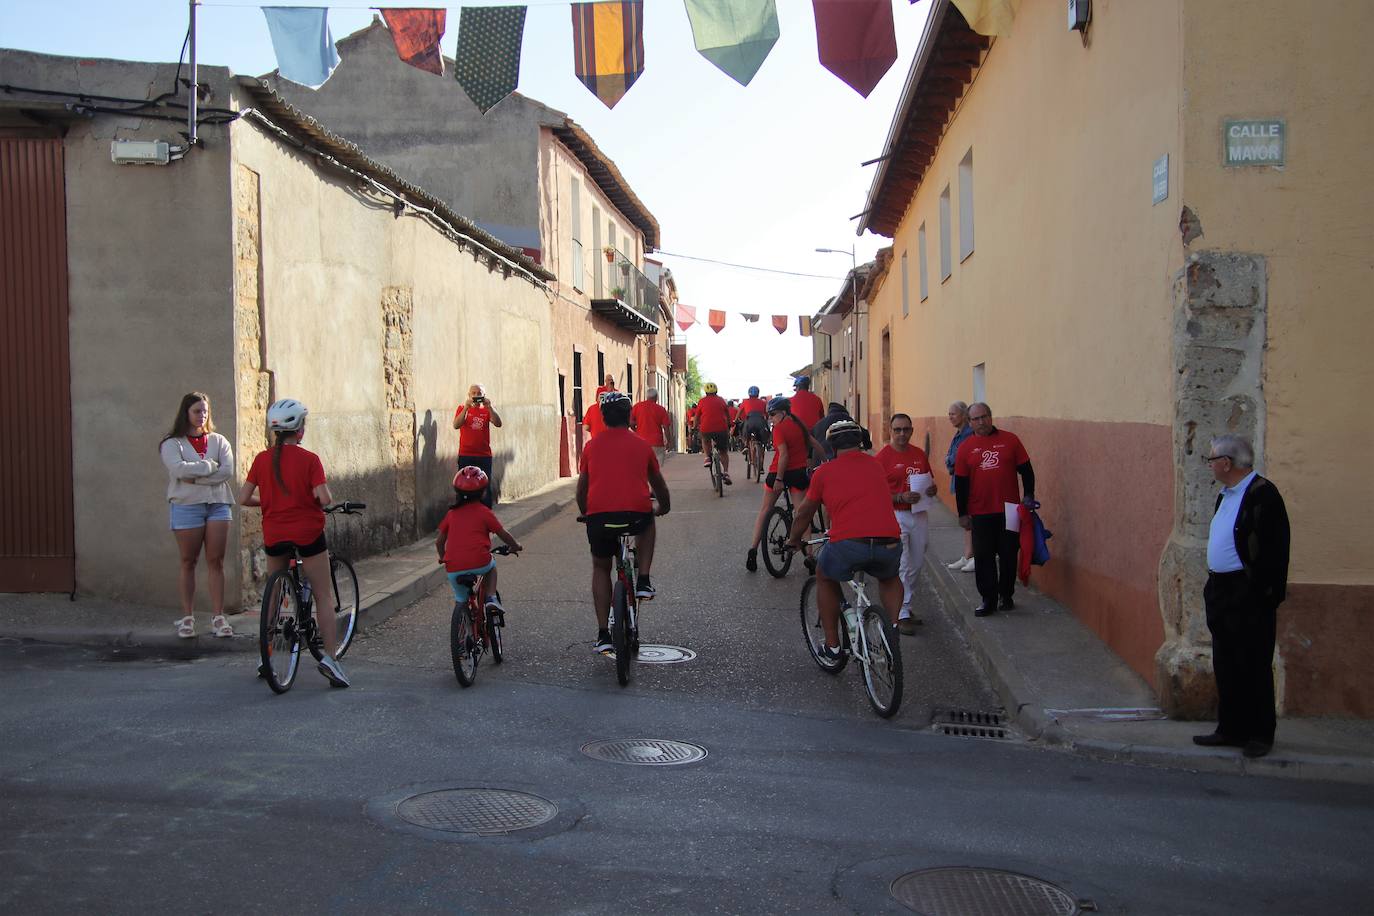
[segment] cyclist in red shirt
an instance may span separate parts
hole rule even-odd
[[[751,450],[757,449],[757,464],[761,466],[768,431],[767,404],[759,395],[759,387],[751,386],[748,390],[749,397],[741,402],[739,409],[740,434],[746,449]]]
[[[807,376],[797,376],[794,381],[794,393],[791,399],[791,412],[805,424],[808,430],[814,430],[826,413],[826,407],[823,401],[811,391],[811,379]],[[813,439],[815,463],[819,463],[824,457],[822,445]]]
[[[517,554],[524,548],[504,527],[481,499],[488,484],[488,478],[480,468],[470,466],[459,469],[453,480],[455,500],[440,523],[435,544],[441,562],[444,566],[456,601],[463,605],[468,599],[469,587],[458,580],[465,576],[483,576],[481,597],[486,608],[504,613],[497,588],[497,572],[494,559],[490,551],[490,536],[496,534]]]
[[[592,556],[592,595],[598,631],[592,651],[603,654],[612,650],[608,624],[612,590],[610,572],[622,533],[636,534],[636,554],[639,573],[635,596],[646,601],[656,596],[650,577],[656,534],[654,517],[668,514],[670,507],[669,491],[651,447],[628,429],[631,406],[629,396],[613,391],[602,395],[601,410],[607,428],[583,449],[576,492],[577,506],[586,520],[587,536]],[[651,495],[658,500],[655,508]]]
[[[314,593],[317,609],[332,609],[336,607],[325,534],[325,515],[322,507],[333,501],[319,456],[299,446],[305,434],[307,408],[297,400],[285,399],[272,403],[267,414],[269,428],[276,438],[273,447],[256,455],[239,495],[239,503],[246,507],[260,506],[268,575],[286,568],[293,552],[300,554],[303,573]],[[316,617],[325,652],[317,668],[335,687],[348,687],[350,682],[336,658],[337,638],[334,613],[318,613]]]
[[[661,464],[667,457],[666,440],[671,423],[669,414],[658,401],[659,395],[657,389],[649,388],[646,392],[646,399],[634,405],[631,411],[631,427],[637,435],[652,447]]]
[[[836,457],[815,470],[805,499],[797,511],[787,545],[798,550],[818,507],[824,505],[831,519],[830,539],[817,557],[818,604],[826,642],[823,652],[831,662],[840,660],[838,623],[842,598],[841,584],[860,570],[877,579],[882,609],[888,615],[887,624],[891,625],[891,609],[900,605],[903,588],[898,574],[901,554],[900,530],[894,516],[886,474],[878,460],[862,451],[865,431],[854,421],[838,421],[827,430],[827,444],[836,451]]]
[[[914,492],[910,484],[913,475],[928,475],[932,472],[924,449],[909,444],[914,428],[910,415],[896,412],[890,420],[891,443],[883,447],[876,456],[886,473],[894,514],[901,531],[901,561],[899,575],[903,588],[903,597],[897,624],[899,631],[905,635],[914,635],[916,625],[922,621],[913,615],[912,608],[916,582],[923,565],[928,541],[928,517],[929,499],[939,492],[933,481],[923,488],[923,493]]]
[[[712,450],[718,451],[720,456],[723,483],[729,486],[732,482],[728,474],[729,464],[729,437],[730,421],[728,405],[717,393],[718,389],[715,383],[709,382],[704,385],[705,394],[698,403],[698,427],[702,442],[705,459],[704,466],[710,467]]]
[[[772,435],[775,452],[765,480],[766,488],[756,522],[752,541],[746,557],[746,569],[751,572],[757,571],[757,551],[763,539],[768,514],[786,487],[792,491],[795,498],[800,500],[808,485],[807,467],[810,450],[810,432],[791,411],[789,399],[775,396],[767,405],[769,419],[772,423]]]
[[[689,453],[700,451],[700,446],[699,437],[697,431],[698,409],[698,404],[694,402],[688,406],[686,413],[686,430]]]
[[[502,421],[486,394],[484,386],[476,383],[469,388],[469,399],[456,411],[453,423],[454,428],[459,430],[458,468],[472,466],[480,468],[490,481],[493,471],[493,459],[490,443],[490,431],[492,427],[502,427]],[[489,509],[493,504],[490,486],[483,491],[482,501]]]

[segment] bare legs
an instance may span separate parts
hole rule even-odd
[[[828,577],[817,568],[817,602],[827,646],[838,649],[840,643],[838,624],[842,596],[841,583]],[[878,586],[880,602],[887,617],[886,623],[890,626],[893,621],[893,609],[901,606],[903,590],[899,576],[879,581]]]
[[[326,550],[317,555],[301,560],[301,568],[314,593],[315,615],[326,653],[333,658],[337,649],[337,638],[334,611],[337,605],[330,573],[329,552]],[[288,557],[267,557],[269,575],[288,566]]]
[[[224,575],[223,564],[228,534],[229,522],[213,521],[200,528],[175,530],[174,534],[180,558],[179,579],[179,595],[184,616],[193,616],[196,586],[196,569],[203,546],[206,560],[208,583],[213,615],[220,616],[224,611]]]

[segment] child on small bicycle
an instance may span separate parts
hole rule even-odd
[[[490,535],[495,534],[517,555],[524,547],[503,527],[492,511],[481,501],[489,482],[486,472],[474,466],[460,468],[452,481],[456,499],[440,523],[436,541],[439,562],[444,564],[456,601],[461,604],[468,600],[470,588],[459,579],[466,576],[482,576],[482,598],[485,607],[504,613],[497,588],[497,573],[490,549]]]
[[[301,567],[315,595],[316,619],[325,650],[317,669],[336,687],[349,687],[349,680],[335,657],[337,642],[334,613],[322,611],[336,607],[325,534],[325,514],[322,508],[333,501],[319,456],[301,447],[308,411],[305,405],[291,398],[274,401],[267,413],[268,425],[275,438],[274,446],[256,455],[239,495],[239,503],[246,507],[261,506],[264,543],[269,575],[286,568],[293,554],[299,554]]]

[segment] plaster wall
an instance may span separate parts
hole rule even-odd
[[[177,140],[177,124],[122,117],[73,118],[64,141],[69,272],[69,305],[75,554],[77,593],[176,608],[178,552],[168,527],[167,474],[158,457],[158,441],[169,430],[182,396],[193,389],[209,393],[217,431],[236,440],[232,356],[228,128],[203,127],[204,147],[168,166],[131,166],[112,163],[109,147],[113,139]],[[171,88],[175,66],[67,58],[5,50],[0,56],[0,83],[144,99]],[[200,78],[215,92],[210,105],[224,104],[228,74],[221,68],[201,67]],[[202,565],[199,610],[209,611]],[[235,594],[234,571],[226,564],[228,594]]]

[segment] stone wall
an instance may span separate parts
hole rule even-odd
[[[234,308],[237,421],[238,436],[234,446],[238,461],[238,479],[244,478],[254,456],[268,446],[266,412],[272,400],[272,376],[265,368],[262,335],[262,256],[260,175],[241,164],[234,168],[233,197],[234,225]],[[241,599],[244,607],[252,607],[258,602],[265,573],[265,558],[258,546],[262,543],[261,513],[240,511],[238,563],[240,569]]]
[[[383,355],[391,450],[396,469],[395,490],[397,509],[394,524],[398,538],[409,540],[416,536],[416,411],[412,392],[413,370],[413,291],[407,288],[388,287],[382,292],[381,309],[385,332]]]

